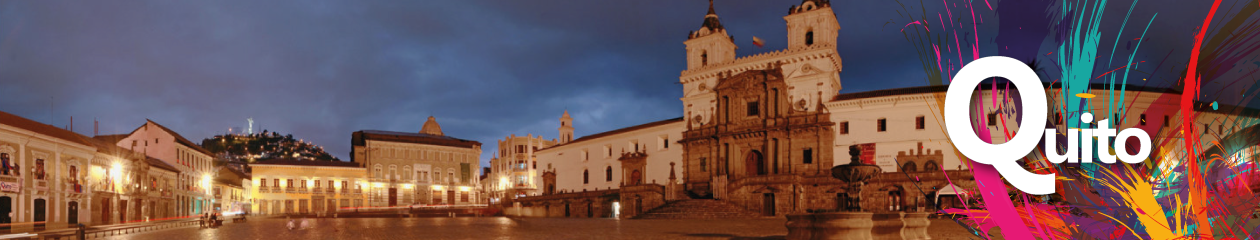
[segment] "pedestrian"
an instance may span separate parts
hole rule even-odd
[[[287,227],[289,230],[293,230],[295,227],[295,220],[291,218],[287,217],[286,218],[288,219],[287,223]]]

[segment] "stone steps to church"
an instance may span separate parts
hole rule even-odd
[[[760,217],[759,215],[748,211],[733,204],[718,200],[706,199],[689,199],[668,203],[665,205],[651,210],[636,217],[639,219],[713,219],[736,218],[753,218]]]

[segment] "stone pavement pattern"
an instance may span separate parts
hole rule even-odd
[[[562,218],[544,218],[467,217],[463,218],[364,218],[310,219],[309,228],[288,231],[285,219],[265,218],[252,218],[246,223],[228,223],[216,229],[201,229],[194,227],[171,229],[109,237],[104,239],[168,240],[177,239],[257,239],[274,240],[297,239],[543,239],[547,240],[570,239],[782,239],[786,234],[785,219],[755,219],[679,220],[669,219],[633,220]],[[930,233],[934,239],[974,239],[965,229],[948,220],[933,220]]]

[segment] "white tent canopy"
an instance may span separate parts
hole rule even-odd
[[[965,188],[955,185],[951,183],[939,189],[937,193],[938,196],[943,195],[967,195],[968,193]]]

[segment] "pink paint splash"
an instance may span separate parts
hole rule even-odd
[[[923,25],[920,21],[913,21],[915,22],[911,22],[905,25],[901,31],[902,32],[904,33],[905,29],[911,25],[917,24],[919,25]],[[930,29],[925,25],[924,25],[924,29],[929,32],[930,32]]]
[[[990,216],[1002,231],[1003,235],[1010,239],[1034,239],[1027,226],[1022,220],[1021,215],[1007,194],[1008,191],[1006,186],[993,166],[985,164],[973,164],[973,172],[981,197],[984,202]],[[991,135],[985,122],[988,118],[980,118],[985,119],[976,128],[978,137],[991,143]],[[975,100],[981,103],[977,106],[983,106],[983,98]]]

